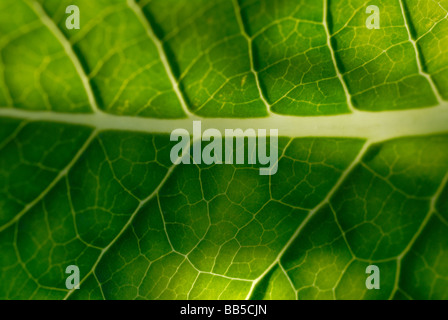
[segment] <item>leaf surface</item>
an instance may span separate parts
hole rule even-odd
[[[371,31],[365,27],[367,1],[257,0],[138,0],[1,0],[0,9],[0,297],[4,299],[448,299],[448,287],[448,5],[448,1],[382,0],[376,2],[381,11],[381,29]],[[201,120],[204,128],[279,129],[278,172],[271,176],[259,176],[259,165],[175,165],[170,159],[170,132],[177,128],[192,128],[192,120]],[[381,290],[366,290],[366,266],[373,264],[381,269]],[[73,4],[81,9],[81,29],[67,30],[65,7]],[[81,290],[68,290],[65,286],[67,265],[80,266]]]

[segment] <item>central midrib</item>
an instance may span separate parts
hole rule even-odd
[[[280,115],[273,115],[263,118],[207,118],[194,116],[183,119],[161,119],[116,115],[100,112],[87,114],[62,113],[47,111],[33,111],[11,108],[0,108],[0,117],[14,118],[31,121],[56,122],[93,127],[100,131],[122,131],[141,132],[157,134],[170,134],[174,129],[185,128],[192,134],[193,121],[202,121],[202,131],[210,128],[219,129],[224,137],[225,129],[266,129],[268,134],[270,129],[278,129],[281,137],[341,137],[366,139],[372,142],[387,140],[400,137],[422,135],[448,133],[448,102],[435,107],[411,110],[372,112],[359,111],[349,114],[313,117],[303,117]]]

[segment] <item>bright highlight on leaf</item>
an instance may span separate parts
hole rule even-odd
[[[380,0],[376,1],[290,0],[1,0],[0,5],[0,299],[448,299],[448,37],[448,0]],[[271,155],[271,163],[254,163],[252,154],[233,145],[227,149],[232,156],[242,155],[240,161],[208,161],[194,161],[194,139],[178,150],[169,135],[174,131],[192,133],[194,121],[201,121],[202,130],[213,129],[215,145],[226,147],[226,132],[278,132],[278,160]],[[270,150],[269,136],[255,141],[269,141],[253,150]],[[277,170],[271,175],[259,174],[270,165]],[[365,269],[377,266],[371,280]],[[77,273],[68,281],[67,266]],[[380,10],[365,13],[370,4]]]

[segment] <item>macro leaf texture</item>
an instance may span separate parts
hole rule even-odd
[[[0,299],[448,299],[448,0],[0,0]],[[269,176],[259,175],[259,164],[173,164],[170,158],[172,129],[185,128],[190,132],[194,121],[201,121],[204,128],[278,129],[278,173]],[[365,284],[369,264],[381,269],[381,290],[368,290]],[[75,5],[80,9],[81,29],[66,29],[66,6]],[[66,288],[66,268],[69,264],[80,267],[80,290]],[[366,6],[375,5],[381,10],[381,28],[366,28]]]

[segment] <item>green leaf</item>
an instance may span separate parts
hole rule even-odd
[[[380,0],[370,4],[360,0],[337,1],[325,0],[151,0],[1,0],[0,9],[0,299],[448,299],[448,31],[448,1]],[[193,120],[200,120],[204,129],[279,129],[277,173],[268,177],[259,174],[260,164],[172,164],[170,132],[180,127],[192,131]],[[66,6],[75,4],[81,9],[81,29],[66,29]],[[366,267],[376,264],[381,272],[381,290],[366,289]],[[376,4],[381,12],[381,29],[366,28],[366,6]],[[66,288],[66,267],[70,265],[80,267],[80,290]]]

